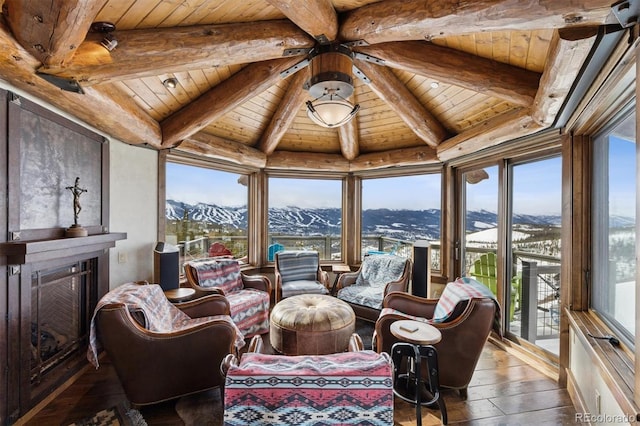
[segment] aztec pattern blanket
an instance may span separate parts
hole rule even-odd
[[[369,351],[360,351],[326,355],[288,356],[248,353],[243,356],[239,366],[232,366],[227,373],[224,397],[224,422],[225,426],[250,425],[342,425],[347,424],[370,425],[393,425],[393,413],[392,366],[388,354]]]
[[[111,303],[125,303],[130,310],[139,309],[143,313],[147,329],[157,332],[173,332],[190,328],[214,319],[221,319],[230,323],[236,328],[236,348],[244,347],[244,336],[227,315],[221,315],[193,318],[187,315],[168,301],[161,287],[157,284],[141,285],[133,283],[126,283],[105,294],[98,303],[94,311],[90,326],[90,333],[89,346],[87,352],[87,359],[97,368],[99,367],[98,358],[99,346],[95,326],[95,318],[98,311],[104,306]]]
[[[187,262],[195,269],[199,286],[209,288],[214,287],[222,290],[230,305],[230,314],[233,321],[241,331],[246,339],[269,331],[269,319],[270,295],[266,292],[244,287],[241,271],[241,266],[237,260],[227,257],[216,257],[214,258],[205,258]]]

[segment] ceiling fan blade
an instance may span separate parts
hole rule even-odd
[[[213,67],[223,65],[243,64],[280,58],[287,49],[290,56],[303,55],[316,43],[307,34],[287,20],[235,24],[212,25],[120,31],[112,33],[118,41],[118,46],[110,53],[100,45],[102,34],[91,33],[78,49],[72,60],[63,67],[42,67],[40,72],[78,81],[84,86],[118,80],[124,80]]]
[[[330,0],[267,0],[267,2],[281,11],[290,20],[320,43],[328,43],[336,40],[338,29],[338,23],[337,14]]]
[[[372,44],[394,41],[415,40],[429,40],[440,37],[490,31],[513,30],[528,30],[602,24],[610,20],[615,20],[611,11],[611,0],[578,0],[574,1],[554,0],[523,1],[509,0],[482,0],[471,2],[432,0],[414,2],[399,0],[388,0],[367,5],[347,13],[341,25],[339,35],[340,39],[350,41],[361,41]]]

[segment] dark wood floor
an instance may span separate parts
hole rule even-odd
[[[473,377],[466,400],[461,399],[457,392],[449,391],[444,392],[450,424],[489,425],[510,425],[547,424],[552,425],[575,424],[576,411],[566,390],[559,388],[556,382],[491,343],[487,343]],[[98,370],[89,369],[72,384],[31,418],[20,420],[18,424],[43,426],[52,425],[66,425],[89,416],[98,411],[120,404],[126,404],[126,399],[109,360],[104,358]],[[209,404],[206,408],[209,412],[206,424],[214,425],[221,424],[221,408],[217,391],[209,395],[191,396],[189,401],[172,401],[139,409],[149,425],[186,425],[203,426],[203,417],[185,422],[176,411],[178,404]],[[415,407],[397,399],[394,414],[395,425],[416,425]],[[440,411],[423,408],[422,413],[423,425],[440,424]]]

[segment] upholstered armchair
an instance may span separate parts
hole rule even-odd
[[[299,425],[321,424],[326,425],[352,424],[383,425],[393,425],[393,413],[392,364],[388,354],[381,354],[368,350],[362,350],[362,342],[358,335],[353,334],[348,352],[324,355],[284,356],[261,353],[261,340],[252,339],[248,352],[239,360],[235,355],[227,356],[220,368],[226,376],[224,392],[224,425],[245,425],[250,426],[258,424]]]
[[[379,316],[384,297],[392,291],[407,292],[408,284],[411,276],[412,264],[411,259],[393,255],[370,255],[365,257],[358,271],[342,274],[335,285],[336,297],[350,304],[358,317],[374,322]]]
[[[114,367],[128,399],[134,405],[147,405],[222,386],[225,381],[219,370],[220,363],[227,354],[236,352],[244,343],[229,316],[229,304],[222,295],[213,295],[174,306],[168,301],[159,285],[141,285],[130,283],[116,288],[102,298],[95,310],[90,332],[90,346],[86,357],[98,368],[98,351],[103,348]]]
[[[329,274],[321,269],[319,259],[319,253],[316,251],[281,251],[275,253],[275,264],[274,268],[275,280],[275,299],[276,303],[284,298],[301,294],[329,294]]]
[[[231,318],[246,338],[259,334],[263,334],[269,332],[269,315],[271,291],[271,282],[267,277],[260,275],[247,275],[241,272],[239,261],[226,257],[212,257],[186,262],[184,266],[186,278],[189,285],[196,290],[196,297],[213,294],[220,294],[225,296],[229,302]]]
[[[480,283],[467,284],[456,282],[448,283],[440,299],[427,299],[405,293],[393,292],[386,296],[383,303],[383,309],[375,325],[373,346],[379,352],[391,353],[392,345],[399,341],[390,331],[391,324],[398,320],[412,319],[429,323],[441,331],[442,337],[441,341],[434,345],[438,353],[439,371],[439,382],[441,387],[457,389],[462,397],[466,397],[468,386],[485,343],[492,329],[500,335],[500,308],[488,289]],[[423,373],[428,370],[423,368]]]

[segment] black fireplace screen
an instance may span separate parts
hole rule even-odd
[[[70,356],[86,349],[87,345],[90,316],[89,302],[91,293],[95,290],[95,258],[61,267],[33,272],[32,277],[31,308],[31,383],[36,384],[48,373]]]

